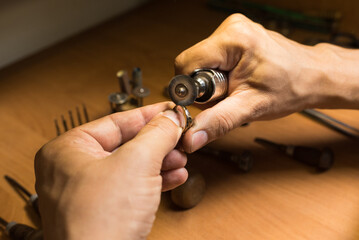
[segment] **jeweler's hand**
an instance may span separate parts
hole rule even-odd
[[[269,31],[240,14],[234,14],[227,18],[216,30],[211,36],[183,52],[176,59],[175,64],[176,74],[190,74],[194,69],[205,68],[217,69],[228,72],[229,80],[229,88],[228,97],[202,112],[196,117],[194,126],[185,135],[183,139],[184,148],[186,152],[193,152],[209,142],[212,141],[244,123],[259,120],[264,120],[278,118],[309,107],[326,107],[334,102],[327,99],[335,100],[336,93],[331,81],[325,81],[323,75],[325,73],[323,59],[328,63],[329,59],[320,53],[327,52],[331,56],[329,51],[322,51],[324,44],[314,47],[304,46],[288,39],[275,32]],[[341,103],[337,96],[336,106]]]
[[[185,154],[174,149],[182,133],[183,117],[179,116],[170,109],[169,103],[161,103],[126,112],[114,114],[75,128],[46,144],[37,154],[35,160],[36,186],[44,231],[45,240],[92,240],[105,239],[109,240],[126,239],[145,239],[151,229],[160,200],[161,191],[169,190],[185,182],[188,172],[184,169],[187,159]]]

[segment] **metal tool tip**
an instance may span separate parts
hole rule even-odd
[[[7,221],[0,217],[0,224],[4,226],[5,227],[7,227],[8,223]]]
[[[123,77],[127,72],[125,70],[121,70],[117,72],[116,75],[118,78]]]
[[[180,84],[176,86],[175,91],[175,92],[177,95],[178,96],[183,98],[184,97],[188,94],[188,89],[182,84]]]

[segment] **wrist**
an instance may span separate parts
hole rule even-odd
[[[301,76],[310,79],[309,92],[307,106],[309,108],[359,108],[359,71],[357,66],[359,62],[359,52],[356,50],[350,50],[328,44],[319,44],[313,47],[310,47],[309,61],[305,64],[311,69],[308,72],[308,76]]]

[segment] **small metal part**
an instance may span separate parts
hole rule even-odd
[[[82,125],[82,120],[79,108],[77,107],[76,106],[76,111],[78,123],[78,125]]]
[[[142,87],[136,87],[135,89],[134,87],[132,94],[133,92],[133,95],[137,98],[138,106],[138,107],[142,107],[143,105],[143,98],[147,97],[148,95],[149,97],[150,91],[148,88]]]
[[[142,87],[142,72],[140,68],[138,67],[137,67],[133,69],[132,76],[132,85],[133,89],[138,87]]]
[[[175,104],[183,106],[187,106],[193,104],[195,101],[198,95],[198,90],[196,85],[194,81],[190,76],[186,75],[176,75],[171,81],[169,85],[169,94],[171,99]],[[179,86],[186,89],[186,94],[177,95],[178,90],[178,86]]]
[[[84,105],[86,104],[82,104],[83,110],[84,115],[86,123],[89,122],[89,117],[86,106]]]
[[[181,114],[183,117],[183,121],[185,121],[183,125],[186,126],[183,129],[182,133],[184,134],[187,130],[193,126],[194,122],[188,110],[185,106],[177,105],[172,109],[177,113],[181,113]]]
[[[205,103],[222,98],[227,94],[228,88],[228,82],[226,74],[222,72],[217,70],[207,69],[196,69],[190,76],[186,75],[178,75],[173,78],[172,79],[169,84],[169,94],[171,99],[174,103],[178,105],[187,106],[193,104],[194,102],[199,103]]]
[[[64,130],[64,131],[68,131],[68,128],[67,123],[63,115],[61,115],[61,119],[63,124]]]
[[[69,112],[68,110],[71,125],[72,129],[73,127],[74,129],[75,125],[72,112],[70,109]]]
[[[83,124],[83,120],[81,115],[83,115],[85,122],[89,122],[89,117],[87,109],[85,105],[86,104],[82,104],[82,113],[78,105],[76,108],[76,117],[74,114],[72,110],[68,110],[68,120],[70,125],[68,127],[68,124],[64,116],[65,115],[61,115],[61,120],[60,125],[62,121],[63,128],[60,129],[59,125],[59,121],[56,119],[54,119],[54,122],[57,136],[61,135],[61,131],[65,132],[69,130],[69,128],[75,128],[77,123],[78,126]],[[76,122],[75,117],[77,118],[77,120]]]
[[[117,92],[115,93],[111,93],[108,98],[112,112],[120,112],[124,110],[122,106],[128,102],[128,94],[124,93]]]
[[[127,71],[123,70],[121,70],[117,72],[117,77],[119,81],[120,91],[120,93],[124,93],[128,95],[132,94],[131,93],[131,91],[130,80],[128,76]]]
[[[0,224],[4,226],[5,228],[8,224],[8,222],[2,218],[0,216]]]
[[[56,131],[57,136],[59,136],[61,133],[58,123],[57,119],[54,120]]]
[[[206,185],[204,178],[200,173],[193,172],[189,172],[189,174],[188,178],[186,182],[180,186],[176,188],[171,191],[171,198],[173,203],[179,207],[184,209],[188,209],[193,207],[197,205],[202,199],[205,193]]]
[[[325,171],[331,168],[334,162],[334,154],[330,148],[318,149],[310,147],[279,144],[268,140],[260,138],[255,138],[255,142],[272,147],[273,148],[277,149],[296,160],[306,164],[312,166],[316,167],[317,171]]]
[[[5,232],[11,240],[43,240],[43,233],[41,230],[37,230],[29,226],[12,221],[6,224]]]

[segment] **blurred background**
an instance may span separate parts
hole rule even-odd
[[[100,1],[92,0],[76,0],[72,1],[50,0],[21,0],[17,1],[3,0],[0,4],[0,68],[4,67],[54,44],[75,34],[97,25],[105,21],[146,3],[151,4],[151,0],[104,0]],[[339,0],[294,0],[290,1],[278,0],[209,0],[202,6],[214,8],[219,11],[232,12],[242,12],[254,20],[260,22],[267,28],[280,32],[290,38],[309,44],[314,44],[319,41],[330,41],[342,45],[353,47],[357,46],[355,35],[359,33],[359,28],[358,24],[359,16],[356,12],[359,6],[359,2],[352,0],[343,1]],[[306,36],[303,29],[310,32]],[[192,8],[190,3],[187,8]]]

